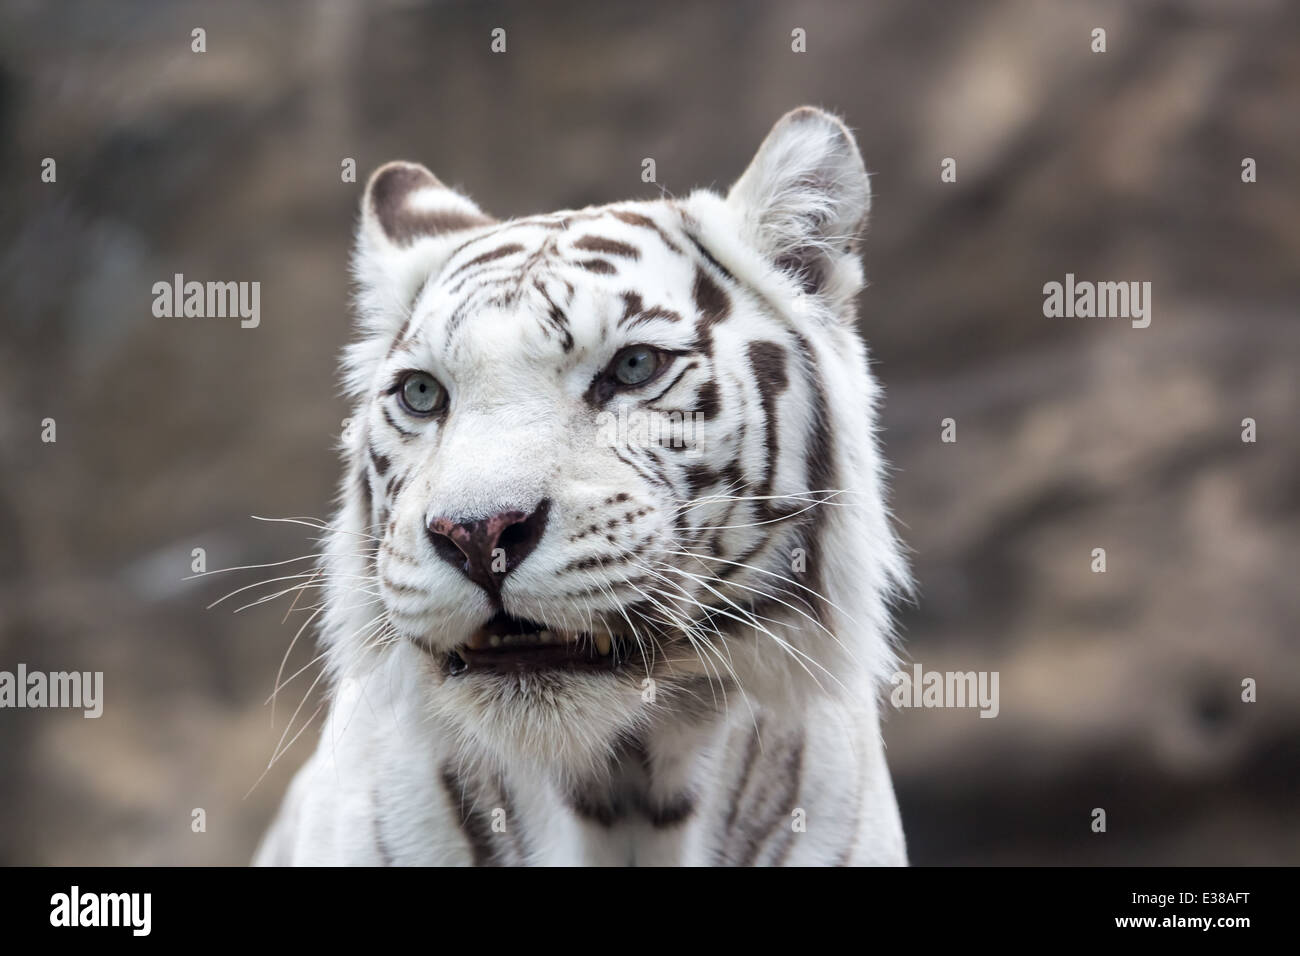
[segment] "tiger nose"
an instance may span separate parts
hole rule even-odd
[[[549,499],[543,499],[531,513],[514,510],[504,511],[484,519],[461,521],[446,517],[432,518],[428,524],[429,537],[437,555],[494,596],[499,593],[502,580],[534,550],[544,532],[550,505]]]

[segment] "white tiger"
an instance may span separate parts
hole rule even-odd
[[[346,479],[322,563],[330,585],[322,629],[332,693],[318,749],[298,774],[255,859],[260,864],[457,864],[734,865],[905,864],[905,842],[879,733],[880,682],[894,668],[888,603],[908,581],[888,515],[872,411],[878,395],[855,324],[854,297],[864,283],[856,248],[869,206],[869,179],[853,137],[836,117],[807,106],[782,117],[725,199],[710,191],[497,222],[418,164],[390,163],[373,174],[365,193],[353,262],[361,331],[343,359],[355,425],[345,438]],[[637,420],[663,421],[657,441],[632,440]]]

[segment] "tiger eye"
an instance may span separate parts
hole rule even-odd
[[[445,390],[436,379],[424,372],[411,372],[402,381],[400,391],[402,407],[411,414],[418,416],[427,416],[438,410],[445,398]]]
[[[638,345],[626,348],[616,355],[611,367],[613,376],[619,383],[628,386],[636,386],[649,380],[658,369],[662,361],[661,354],[651,347]]]

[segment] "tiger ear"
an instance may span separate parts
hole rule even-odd
[[[463,233],[494,224],[495,220],[483,213],[469,198],[447,187],[422,165],[406,162],[391,162],[374,171],[365,189],[353,260],[353,272],[361,293],[362,320],[382,325],[387,312],[396,310],[404,317],[420,289]]]
[[[863,160],[852,134],[838,118],[822,110],[805,106],[786,114],[773,127],[750,164],[728,194],[727,203],[739,216],[746,239],[773,263],[796,279],[806,293],[823,295],[835,301],[846,300],[858,292],[862,285],[861,265],[857,257],[857,247],[870,207],[870,186]]]
[[[364,379],[369,358],[382,355],[404,325],[419,291],[470,231],[493,225],[496,221],[481,211],[469,198],[447,187],[423,165],[407,162],[390,162],[372,173],[364,193],[352,261],[361,338],[350,350],[348,382],[355,385]]]
[[[467,197],[447,187],[422,164],[396,161],[385,164],[373,173],[366,187],[363,203],[363,232],[376,241],[400,248],[408,247],[424,239],[492,224],[496,221],[485,214]]]

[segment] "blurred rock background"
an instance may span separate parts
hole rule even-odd
[[[800,3],[139,2],[0,3],[0,668],[104,670],[105,713],[0,711],[0,863],[243,863],[315,735],[311,729],[254,788],[314,671],[292,682],[273,717],[264,703],[301,613],[282,623],[288,600],[242,612],[203,606],[258,574],[186,582],[192,548],[206,548],[208,568],[283,560],[309,551],[311,530],[248,516],[328,516],[338,467],[331,446],[347,413],[336,394],[335,355],[348,334],[346,248],[361,185],[340,182],[340,161],[355,158],[360,177],[388,158],[421,159],[500,217],[658,193],[639,179],[644,156],[670,192],[731,182],[779,114],[806,101],[839,110],[858,133],[876,190],[861,321],[888,394],[882,420],[898,518],[913,552],[921,598],[902,612],[907,659],[934,670],[998,670],[1001,714],[913,709],[890,713],[885,735],[915,863],[1297,863],[1300,859],[1299,437],[1296,426],[1300,323],[1300,6],[1280,0],[1156,2]],[[262,282],[261,327],[245,331],[236,320],[153,318],[151,285],[180,272],[191,278]],[[1153,282],[1153,322],[1043,318],[1041,286],[1070,272],[1081,278]],[[312,662],[306,638],[289,657],[289,673]],[[1258,703],[1240,702],[1242,678],[1258,680]],[[489,52],[492,28],[507,29],[507,53]],[[957,159],[957,183],[940,183],[942,158]],[[1258,183],[1241,183],[1242,157],[1257,160]],[[958,442],[940,443],[940,420],[956,419]],[[1242,418],[1257,419],[1258,443],[1240,441]],[[1107,29],[1107,53],[1090,52],[1092,28]],[[57,183],[40,182],[42,158],[57,159]],[[1107,810],[1107,833],[1090,832],[1092,808]],[[1095,547],[1107,549],[1108,573],[1090,572]],[[44,417],[57,420],[57,443],[40,442]],[[207,53],[190,52],[193,28],[206,29]],[[807,30],[807,53],[791,52],[793,28]],[[191,832],[193,809],[206,810],[207,832]]]

